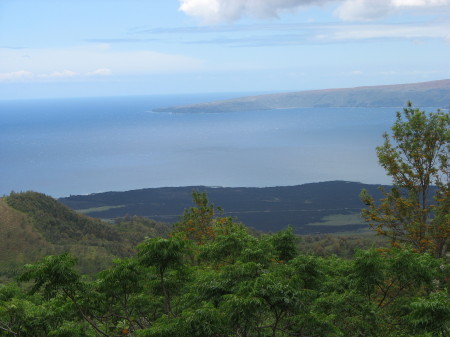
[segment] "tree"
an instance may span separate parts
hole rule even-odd
[[[117,330],[126,331],[130,335],[135,331],[140,329],[148,325],[148,319],[143,312],[150,311],[152,297],[147,294],[144,296],[144,288],[145,276],[143,268],[139,265],[137,259],[133,258],[129,259],[116,259],[113,266],[99,273],[89,298],[92,302],[92,306],[105,323],[108,319],[109,327],[113,327]]]
[[[299,238],[294,235],[294,230],[291,226],[287,226],[289,227],[285,230],[280,231],[272,236],[272,242],[276,251],[278,260],[283,261],[288,261],[294,259],[298,254],[297,243]]]
[[[171,304],[171,301],[173,289],[171,289],[168,274],[171,269],[181,269],[183,265],[183,258],[185,251],[185,242],[175,238],[163,239],[165,238],[156,238],[152,239],[149,239],[138,246],[138,258],[141,265],[145,267],[155,267],[159,278],[159,282],[164,298],[164,314],[173,315]]]
[[[201,192],[193,191],[192,195],[195,206],[185,210],[179,222],[175,225],[175,229],[174,233],[182,233],[185,239],[191,240],[200,245],[214,238],[213,228],[212,227],[215,214],[215,209],[214,205],[209,203],[206,192]]]
[[[83,319],[101,336],[109,337],[110,335],[101,328],[101,324],[96,323],[96,318],[90,315],[90,310],[82,305],[83,299],[82,295],[85,285],[81,280],[80,274],[74,268],[76,261],[71,255],[65,253],[58,256],[48,256],[42,259],[42,261],[32,265],[26,265],[24,273],[19,276],[19,280],[25,282],[33,281],[34,283],[30,293],[36,293],[43,287],[43,294],[46,299],[52,299],[62,294],[63,298],[70,300]]]
[[[361,194],[362,201],[370,207],[363,210],[362,214],[365,219],[379,234],[389,237],[395,246],[409,244],[419,251],[429,251],[438,257],[445,255],[447,250],[447,244],[450,233],[450,168],[449,163],[450,141],[450,114],[439,110],[435,113],[430,113],[414,108],[409,101],[407,107],[402,112],[397,112],[397,118],[392,128],[392,135],[384,134],[384,145],[377,147],[377,154],[380,165],[384,168],[393,181],[393,188],[389,192],[382,190],[384,197],[378,204],[364,189]]]

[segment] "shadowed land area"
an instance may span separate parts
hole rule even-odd
[[[230,216],[245,224],[258,230],[268,232],[275,232],[290,225],[294,227],[297,233],[302,234],[349,232],[368,228],[359,216],[360,210],[364,206],[359,198],[360,191],[364,188],[376,196],[381,196],[377,185],[370,185],[354,182],[336,181],[291,186],[256,188],[235,188],[198,186],[182,187],[153,188],[119,192],[109,192],[75,196],[59,199],[59,201],[77,211],[97,218],[108,219],[113,219],[127,215],[136,215],[146,217],[165,222],[175,223],[184,209],[191,205],[191,194],[193,190],[206,192],[211,202],[223,208],[225,216]]]

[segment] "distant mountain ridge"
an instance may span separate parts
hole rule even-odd
[[[154,111],[161,112],[190,113],[213,113],[247,111],[311,107],[403,107],[407,101],[413,102],[414,106],[423,107],[436,107],[445,108],[450,105],[450,79],[424,82],[392,85],[366,86],[351,88],[341,88],[305,91],[242,97],[238,98],[204,103],[153,109]]]

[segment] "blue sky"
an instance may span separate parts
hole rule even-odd
[[[218,92],[273,92],[415,82],[450,78],[450,0],[76,0],[0,0],[0,99],[68,97]]]

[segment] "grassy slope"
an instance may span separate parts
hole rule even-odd
[[[35,227],[29,217],[9,206],[6,202],[4,198],[0,198],[0,269],[2,274],[14,274],[17,267],[27,262],[32,262],[38,257],[51,253],[54,246],[50,244]]]
[[[134,253],[134,246],[147,236],[151,237],[166,233],[164,224],[138,218],[129,219],[117,224],[112,224],[77,213],[50,197],[36,192],[13,193],[8,197],[0,199],[0,275],[7,276],[14,276],[17,272],[17,268],[25,263],[30,263],[45,255],[69,252],[78,258],[81,271],[85,273],[91,273],[106,268],[115,257],[129,256]]]

